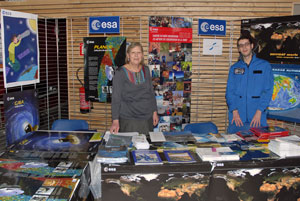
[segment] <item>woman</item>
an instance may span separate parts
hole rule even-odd
[[[112,125],[110,129],[110,133],[125,132],[138,132],[141,134],[147,134],[151,131],[153,131],[153,126],[156,126],[158,122],[157,107],[149,69],[148,67],[144,65],[143,54],[144,56],[143,49],[140,43],[131,43],[127,49],[126,56],[126,64],[117,69],[113,81],[112,108]]]

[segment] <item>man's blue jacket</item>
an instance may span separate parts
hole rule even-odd
[[[243,123],[250,123],[253,117],[257,110],[259,110],[262,112],[261,119],[261,126],[267,126],[266,115],[266,111],[270,101],[272,97],[274,80],[272,72],[271,65],[267,61],[257,58],[255,54],[253,54],[252,59],[249,66],[241,59],[233,65],[231,67],[229,73],[226,91],[226,97],[227,103],[229,110],[229,126],[233,126],[236,124],[230,125],[233,117],[233,110],[238,110],[241,119]]]

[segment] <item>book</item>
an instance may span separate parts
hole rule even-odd
[[[132,144],[132,136],[126,136],[111,134],[109,137],[109,138],[105,145],[107,147],[122,147],[120,146],[130,147]]]
[[[240,159],[239,154],[235,152],[229,147],[218,147],[214,148],[214,147],[212,148],[196,148],[196,152],[198,155],[202,160],[203,161],[235,161]]]
[[[220,134],[225,140],[227,142],[239,141],[243,140],[243,138],[236,134]]]
[[[276,126],[268,126],[266,127],[261,127],[253,128],[249,129],[257,136],[258,136],[258,139],[274,139],[276,137],[280,137],[287,136],[289,135],[289,131],[280,127]]]
[[[164,154],[169,163],[191,163],[196,162],[194,158],[192,156],[190,152],[191,151],[185,150],[167,150],[163,152],[165,153]]]
[[[153,150],[135,150],[131,152],[133,153],[132,154],[135,165],[158,165],[163,164],[163,163],[157,151]]]
[[[166,140],[165,136],[164,136],[163,132],[149,132],[151,142],[165,142]]]
[[[166,139],[166,141],[178,142],[187,143],[195,143],[196,141],[195,137],[194,137],[190,131],[178,131],[174,132],[163,132],[164,135]]]
[[[127,148],[123,147],[115,148],[109,148],[102,146],[101,146],[98,151],[96,156],[97,158],[97,162],[104,163],[124,163],[128,161],[128,152]]]
[[[103,133],[99,132],[95,132],[97,133],[94,133],[92,137],[90,138],[89,142],[100,142],[101,141],[103,137]]]

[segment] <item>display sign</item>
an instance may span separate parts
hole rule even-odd
[[[198,35],[216,35],[225,36],[226,34],[226,22],[225,20],[221,20],[205,19],[199,19],[198,22]]]
[[[38,18],[37,15],[1,9],[1,32],[3,60],[3,70],[4,84],[5,88],[36,83],[39,83],[39,57],[38,34],[38,26],[37,22]]]
[[[100,17],[89,17],[89,32],[90,34],[107,33],[120,33],[120,17],[118,16],[104,16]]]
[[[159,123],[154,129],[154,131],[181,131],[184,126],[183,125],[190,122],[191,88],[192,62],[192,18],[164,16],[151,16],[149,19],[149,52],[148,62],[152,77],[152,83],[153,83],[156,96],[159,119]]]
[[[85,37],[84,40],[84,77],[84,81],[86,100],[104,102],[111,102],[112,88],[112,81],[114,73],[114,69],[121,66],[125,64],[126,50],[126,37]]]

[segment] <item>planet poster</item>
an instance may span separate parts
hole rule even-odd
[[[18,86],[39,83],[39,57],[38,34],[38,25],[37,21],[38,19],[37,15],[13,11],[9,10],[1,9],[1,35],[2,43],[4,83],[5,88],[13,87]]]
[[[274,82],[273,93],[271,101],[268,108],[268,117],[271,118],[299,123],[300,121],[300,65],[290,64],[272,64],[272,68],[274,77]]]
[[[35,90],[25,90],[23,91],[13,92],[4,94],[3,98],[4,102],[4,106],[5,128],[7,145],[10,145],[31,134],[31,132],[39,128],[39,114],[38,95]]]
[[[125,64],[126,50],[126,37],[85,37],[84,40],[84,86],[85,88],[86,100],[102,102],[111,102],[112,88],[112,81],[115,69]]]

